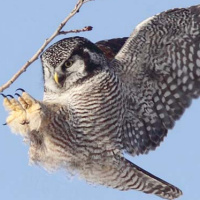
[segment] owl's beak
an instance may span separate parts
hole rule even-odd
[[[66,76],[64,73],[60,73],[56,72],[54,74],[54,81],[55,81],[57,85],[62,86],[63,86],[64,82],[65,82]]]
[[[59,82],[59,80],[57,72],[55,72],[54,77],[55,82],[59,85],[60,85]]]

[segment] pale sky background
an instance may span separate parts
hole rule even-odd
[[[22,138],[11,133],[8,127],[0,125],[0,199],[5,200],[159,200],[160,198],[153,195],[148,195],[134,190],[125,192],[107,188],[102,186],[92,186],[81,180],[76,177],[69,179],[64,172],[59,172],[50,174],[40,167],[36,166],[29,166],[28,161],[28,147],[23,143]],[[1,0],[0,9],[0,85],[7,81],[37,50],[41,46],[45,39],[51,35],[57,27],[60,22],[66,17],[75,5],[76,0],[36,0],[32,1],[22,0]],[[141,167],[161,178],[181,188],[184,194],[179,200],[200,200],[200,194],[199,190],[200,170],[200,100],[194,100],[192,105],[185,113],[181,120],[177,122],[175,128],[169,132],[168,136],[157,150],[151,152],[147,155],[131,158],[132,161]],[[186,7],[198,4],[199,0],[101,0],[97,0],[85,4],[78,14],[66,25],[65,30],[80,28],[89,25],[94,27],[93,31],[77,34],[89,39],[94,42],[99,40],[120,37],[129,36],[135,26],[143,20],[162,11],[172,8],[179,7]],[[8,89],[3,93],[8,94],[14,94],[15,90],[20,87],[23,88],[35,98],[41,100],[43,95],[43,86],[41,64],[38,60]],[[3,106],[0,106],[0,124],[4,124],[7,114],[4,110]],[[73,35],[58,37],[54,42],[64,37],[68,37]]]

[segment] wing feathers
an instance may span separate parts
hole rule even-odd
[[[128,94],[127,101],[127,113],[132,113],[133,116],[127,115],[124,121],[123,128],[123,137],[124,149],[128,152],[132,154],[146,153],[160,144],[167,132],[167,130],[173,128],[175,121],[181,117],[185,110],[190,105],[193,98],[197,98],[200,94],[200,6],[194,6],[187,9],[175,9],[167,11],[146,20],[136,27],[134,31],[120,51],[116,56],[113,62],[114,67],[119,71],[117,68],[121,67],[119,75],[125,86],[124,91]]]

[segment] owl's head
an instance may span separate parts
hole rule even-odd
[[[107,66],[107,62],[101,50],[94,44],[88,40],[84,38],[80,37],[71,37],[73,38],[68,38],[61,40],[57,42],[51,46],[43,53],[41,57],[43,68],[44,81],[45,87],[45,91],[57,92],[63,92],[77,85],[82,83],[101,71]]]

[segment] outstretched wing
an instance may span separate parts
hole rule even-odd
[[[145,153],[156,148],[167,134],[168,129],[173,128],[175,121],[179,119],[185,110],[190,105],[192,98],[197,98],[200,94],[200,6],[194,6],[187,9],[175,9],[167,11],[148,19],[137,26],[135,30],[112,62],[118,74],[124,83],[127,102],[126,116],[123,125],[122,142],[125,150],[132,155],[136,154]]]
[[[122,38],[118,38],[106,40],[102,40],[97,42],[98,43],[95,43],[99,49],[101,49],[104,54],[108,60],[112,60],[122,47],[128,38],[126,37]]]

